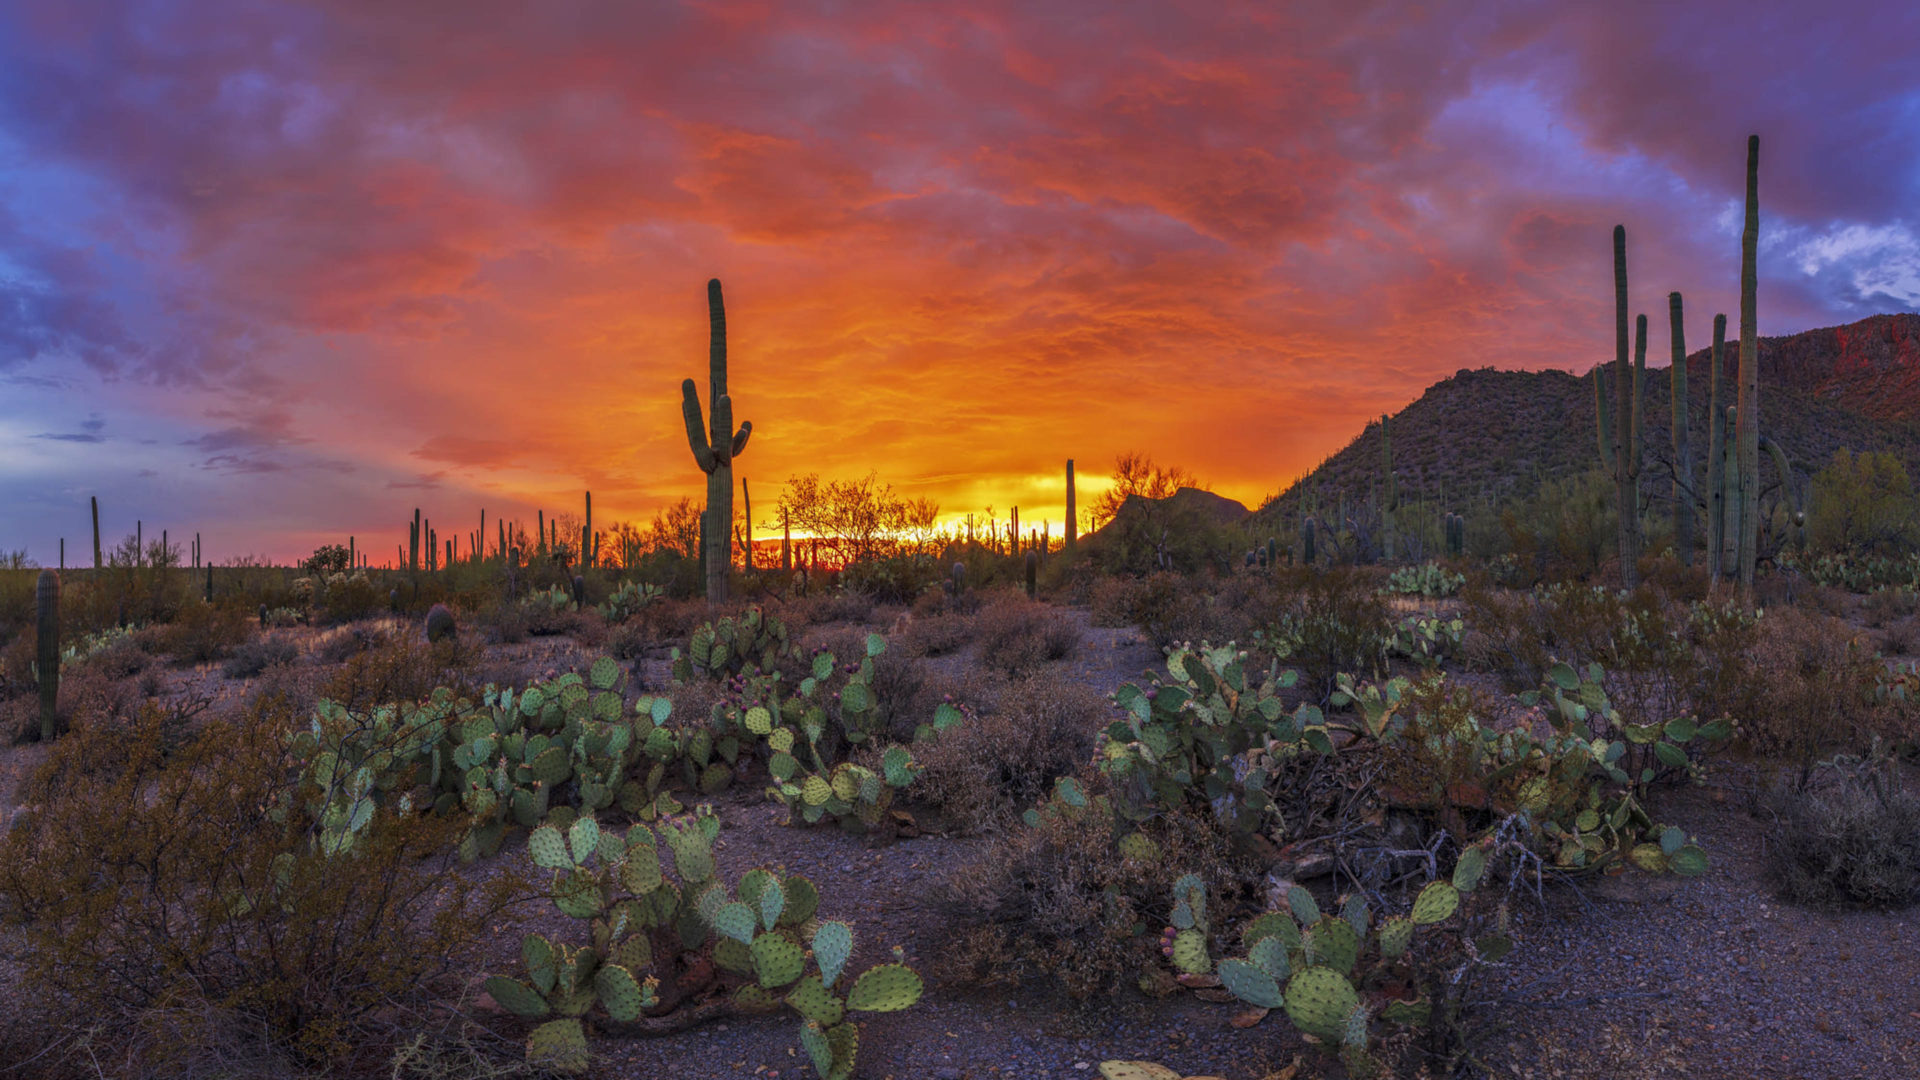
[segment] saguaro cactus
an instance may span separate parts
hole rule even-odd
[[[1391,447],[1388,425],[1389,417],[1384,413],[1381,418],[1381,468],[1382,474],[1380,515],[1382,538],[1382,558],[1390,563],[1395,557],[1395,512],[1398,508],[1398,490],[1392,466]]]
[[[1671,424],[1674,452],[1673,510],[1674,516],[1674,541],[1682,566],[1693,566],[1693,530],[1695,511],[1693,488],[1694,469],[1689,427],[1689,408],[1682,294],[1676,291],[1669,294],[1672,364],[1670,371],[1671,389]]]
[[[37,643],[36,672],[39,682],[39,707],[42,742],[51,742],[56,736],[58,683],[60,671],[60,631],[59,604],[60,586],[58,577],[53,571],[44,569],[38,575],[36,591],[36,623]]]
[[[101,569],[103,565],[97,496],[90,498],[92,518],[94,565],[96,571]]]
[[[1066,500],[1065,513],[1066,519],[1064,532],[1063,551],[1070,552],[1074,550],[1076,543],[1077,526],[1075,481],[1074,476],[1074,459],[1066,459]]]
[[[707,282],[710,325],[709,421],[704,432],[696,384],[692,378],[682,381],[683,411],[690,446],[697,464],[708,477],[707,518],[703,547],[707,597],[710,603],[726,600],[731,564],[729,554],[732,531],[732,460],[745,450],[751,431],[751,422],[743,422],[737,431],[733,431],[733,413],[727,385],[726,325],[721,283],[717,278]]]
[[[1602,463],[1615,483],[1619,522],[1618,542],[1623,584],[1632,589],[1637,583],[1637,562],[1640,544],[1638,513],[1638,479],[1641,460],[1642,396],[1644,373],[1645,317],[1638,319],[1638,360],[1630,374],[1629,365],[1626,241],[1624,226],[1617,225],[1613,233],[1616,298],[1616,406],[1611,417],[1601,367],[1594,368],[1597,440]]]
[[[1717,314],[1714,321],[1713,338],[1710,354],[1710,397],[1707,489],[1709,579],[1716,582],[1725,574],[1726,479],[1725,456],[1727,407],[1722,388],[1723,358],[1727,320],[1725,314]]]
[[[1742,244],[1739,387],[1736,432],[1740,476],[1739,533],[1737,543],[1737,567],[1742,590],[1752,591],[1757,557],[1758,525],[1759,414],[1757,340],[1757,245],[1759,230],[1757,179],[1759,136],[1751,135],[1748,143],[1745,214]]]
[[[750,493],[747,479],[743,476],[741,484],[743,507],[743,559],[749,573],[754,570],[752,522]]]
[[[582,538],[580,563],[583,567],[594,565],[594,557],[595,553],[592,549],[592,520],[591,491],[586,491],[585,496],[585,518],[582,528]]]

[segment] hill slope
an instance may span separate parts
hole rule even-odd
[[[1463,370],[1435,385],[1387,422],[1402,501],[1424,499],[1445,510],[1526,495],[1543,480],[1566,478],[1599,467],[1591,377],[1575,377],[1561,371],[1527,371]],[[1892,451],[1905,461],[1911,475],[1920,476],[1920,314],[1876,315],[1853,324],[1759,340],[1762,432],[1779,443],[1800,475],[1818,471],[1838,448]],[[1256,526],[1274,528],[1295,520],[1309,495],[1324,507],[1367,498],[1380,473],[1380,425],[1374,422],[1350,443],[1255,513]],[[1664,366],[1647,371],[1643,482],[1664,489],[1671,456],[1670,369]],[[1709,400],[1710,349],[1688,355],[1689,416],[1696,473],[1704,478]],[[1650,325],[1649,360],[1665,356],[1666,327]],[[1737,368],[1738,341],[1729,341],[1723,363]],[[1723,373],[1723,394],[1730,405],[1735,378]]]

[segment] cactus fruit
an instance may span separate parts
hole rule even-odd
[[[426,621],[426,635],[429,642],[437,642],[455,637],[457,628],[451,611],[442,604],[436,604],[429,610]]]
[[[60,596],[60,582],[53,570],[42,569],[36,581],[36,619],[37,651],[35,668],[39,683],[39,713],[42,742],[51,743],[57,734],[57,704],[61,657],[59,604]]]
[[[923,981],[916,972],[902,964],[894,963],[871,968],[859,977],[848,992],[847,1007],[853,1010],[871,1012],[890,1012],[908,1008],[919,1000],[923,991]]]
[[[1329,1041],[1340,1041],[1345,1037],[1348,1019],[1359,1005],[1357,993],[1346,976],[1330,968],[1315,965],[1296,972],[1288,982],[1284,992],[1285,1008],[1291,1020],[1301,1031]]]

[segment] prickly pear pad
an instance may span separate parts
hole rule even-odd
[[[872,1012],[889,1012],[908,1008],[919,1000],[923,987],[922,979],[918,974],[901,964],[889,964],[875,967],[862,974],[849,991],[846,1005],[853,1010]]]

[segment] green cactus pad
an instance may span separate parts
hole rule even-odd
[[[812,948],[825,987],[832,987],[843,970],[852,953],[854,941],[852,929],[847,923],[835,921],[828,921],[820,924],[813,935]]]
[[[543,995],[552,992],[557,976],[554,951],[550,942],[540,934],[528,934],[522,941],[522,959],[537,990]]]
[[[754,974],[754,969],[749,946],[734,938],[724,937],[715,942],[713,953],[714,962],[724,969],[742,974]]]
[[[785,1000],[805,1019],[829,1027],[841,1023],[845,1013],[844,1003],[825,988],[819,976],[809,975],[802,979],[787,996]]]
[[[1309,926],[1319,921],[1321,914],[1319,907],[1311,893],[1302,886],[1295,885],[1289,890],[1287,898],[1289,906],[1295,918],[1301,926]]]
[[[1145,862],[1157,862],[1160,857],[1160,846],[1153,840],[1144,834],[1136,832],[1127,835],[1120,840],[1119,849],[1123,858]]]
[[[1475,846],[1466,849],[1456,864],[1452,879],[1453,886],[1460,892],[1472,892],[1477,886],[1486,868],[1486,856],[1484,850]]]
[[[833,795],[833,789],[826,780],[816,775],[809,775],[802,784],[802,800],[807,806],[816,807],[825,804]]]
[[[1299,1030],[1331,1042],[1340,1040],[1344,1035],[1347,1020],[1359,1002],[1353,986],[1346,976],[1330,968],[1315,965],[1294,973],[1284,991],[1285,1007],[1291,1020]]]
[[[1290,967],[1287,944],[1278,936],[1270,936],[1259,939],[1249,952],[1248,961],[1271,977],[1276,980],[1285,980],[1290,974]]]
[[[847,995],[847,1007],[853,1010],[871,1012],[889,1012],[904,1009],[916,1003],[922,994],[923,982],[918,974],[902,964],[886,964],[869,969],[856,980]]]
[[[1411,915],[1412,921],[1417,924],[1430,925],[1443,921],[1454,913],[1459,904],[1460,894],[1450,883],[1436,881],[1428,884],[1416,898]]]
[[[1196,929],[1185,929],[1178,932],[1172,943],[1172,959],[1177,969],[1189,974],[1205,974],[1211,970],[1211,961],[1208,953],[1205,935]]]
[[[750,950],[756,975],[761,985],[770,989],[785,986],[800,978],[804,968],[805,954],[801,947],[780,934],[766,934],[753,939]]]
[[[617,964],[609,964],[599,968],[594,977],[594,986],[609,1014],[617,1021],[628,1022],[636,1020],[645,1006],[645,994],[641,984],[632,971]]]
[[[592,687],[598,690],[607,690],[613,687],[619,676],[619,667],[617,662],[609,657],[600,657],[594,661],[589,671],[588,680]]]
[[[1345,1047],[1363,1049],[1367,1046],[1369,1029],[1370,1013],[1364,1005],[1357,1005],[1347,1018],[1342,1037],[1342,1043]]]
[[[652,965],[652,953],[650,941],[645,933],[637,933],[624,940],[616,951],[616,962],[634,971],[648,970]],[[716,949],[716,959],[720,950]]]
[[[809,878],[799,875],[791,875],[785,881],[786,904],[778,923],[783,926],[797,926],[812,918],[818,909],[820,897],[816,887]]]
[[[776,879],[770,879],[758,898],[758,908],[764,929],[771,930],[775,928],[785,908],[785,890]]]
[[[578,1017],[551,1021],[536,1027],[529,1036],[527,1059],[529,1064],[556,1072],[573,1074],[584,1073],[589,1068],[590,1060],[585,1034]]]
[[[1303,945],[1307,955],[1307,963],[1324,965],[1346,974],[1351,974],[1360,952],[1360,940],[1346,920],[1330,915],[1322,917],[1303,937]]]
[[[1185,899],[1175,903],[1169,915],[1169,923],[1178,930],[1187,930],[1195,928],[1195,917],[1190,905]]]
[[[529,1019],[540,1019],[549,1015],[550,1007],[542,994],[527,984],[501,976],[493,976],[484,981],[484,989],[503,1008],[517,1016]]]
[[[574,863],[583,864],[598,852],[601,835],[597,822],[590,815],[581,817],[573,823],[568,832],[569,849]]]
[[[619,869],[620,882],[629,892],[639,895],[649,893],[660,887],[664,880],[662,875],[657,852],[650,845],[629,849]]]
[[[775,779],[783,782],[792,780],[800,768],[800,762],[790,754],[783,751],[777,751],[769,758],[768,767],[769,774]]]
[[[1242,942],[1250,951],[1262,938],[1277,937],[1288,949],[1298,948],[1301,943],[1300,929],[1289,914],[1278,912],[1267,912],[1250,921],[1242,931]]]
[[[712,920],[715,930],[723,936],[745,943],[753,943],[757,922],[756,912],[745,903],[736,901],[723,904],[714,914]]]
[[[1414,925],[1410,919],[1402,916],[1395,916],[1386,920],[1379,933],[1380,951],[1386,958],[1397,958],[1406,952],[1411,943]]]
[[[600,915],[605,905],[605,898],[599,882],[591,873],[576,868],[556,873],[551,893],[551,897],[558,908],[570,917],[583,919],[592,918]]]
[[[564,837],[559,829],[547,825],[534,829],[528,836],[528,850],[535,864],[541,868],[559,870],[572,868],[573,862],[568,854]]]
[[[1279,984],[1273,976],[1252,963],[1237,959],[1226,959],[1217,966],[1217,973],[1223,986],[1239,1000],[1259,1008],[1272,1009],[1282,1007],[1283,1000]]]
[[[571,774],[571,762],[569,754],[564,748],[557,746],[549,746],[537,755],[529,765],[532,779],[547,785],[554,785],[565,781]]]
[[[1669,863],[1673,872],[1681,876],[1692,877],[1704,874],[1708,868],[1708,861],[1705,852],[1697,846],[1689,844],[1680,847],[1669,856]]]
[[[1357,938],[1364,938],[1370,925],[1370,908],[1363,896],[1356,893],[1349,896],[1342,906],[1341,917],[1353,930]]]
[[[847,1080],[851,1076],[858,1045],[858,1036],[854,1026],[845,1022],[826,1028],[810,1021],[801,1029],[801,1039],[822,1080]]]
[[[706,881],[712,878],[715,868],[710,844],[702,831],[695,827],[683,826],[664,828],[670,848],[674,855],[676,869],[683,881],[689,884]]]

